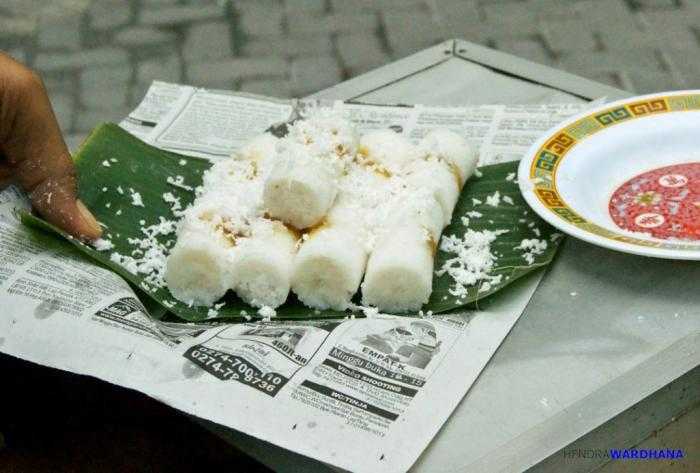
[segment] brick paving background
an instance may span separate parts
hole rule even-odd
[[[151,80],[156,79],[280,96],[303,96],[446,39],[463,38],[636,92],[700,87],[700,0],[216,0],[1,0],[0,5],[0,48],[38,70],[43,75],[68,142],[74,147],[97,122],[122,118],[140,100]]]

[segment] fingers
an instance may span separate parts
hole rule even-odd
[[[76,199],[75,192],[75,177],[71,174],[61,175],[53,175],[41,181],[29,194],[33,206],[46,220],[71,234],[82,239],[92,240],[101,237],[101,229],[98,222],[80,200]]]
[[[36,210],[47,220],[73,235],[83,239],[99,238],[101,232],[99,224],[85,206],[77,200],[77,184],[73,163],[63,139],[44,86],[36,74],[7,56],[0,54],[0,152],[6,156],[5,167],[13,172],[12,177],[27,191]]]

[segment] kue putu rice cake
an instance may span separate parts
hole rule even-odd
[[[252,161],[257,163],[261,163],[269,159],[275,158],[276,148],[279,139],[270,133],[263,133],[254,138],[240,149],[234,152],[231,157],[235,159]]]
[[[470,178],[476,168],[478,158],[469,145],[462,137],[448,130],[441,129],[429,132],[419,144],[420,157],[409,164],[406,169],[404,174],[409,182],[416,188],[423,188],[429,190],[442,207],[444,220],[443,226],[447,226],[451,220],[453,211],[464,183]]]
[[[305,305],[317,309],[328,309],[343,310],[347,309],[362,280],[369,251],[368,239],[369,227],[374,223],[367,220],[383,198],[385,192],[382,185],[386,178],[365,167],[354,167],[341,181],[341,189],[334,205],[320,226],[305,234],[301,242],[301,247],[295,258],[292,286],[294,292]]]
[[[430,195],[440,204],[443,215],[443,227],[447,225],[451,220],[452,212],[459,197],[460,189],[459,184],[448,164],[444,161],[431,156],[426,156],[409,164],[404,175],[406,180],[412,188],[417,189],[421,188],[429,190]]]
[[[422,305],[428,302],[432,289],[432,283],[435,249],[444,225],[443,210],[429,189],[409,187],[394,197],[385,226],[381,231],[368,261],[362,289],[362,301],[364,305],[377,306],[380,310],[396,313],[419,310]]]
[[[288,134],[277,143],[276,152],[276,163],[264,187],[264,204],[270,217],[282,220],[300,230],[314,226],[320,222],[333,204],[337,191],[337,181],[345,169],[348,162],[355,153],[357,140],[354,130],[350,124],[329,111],[322,111],[306,120],[299,120],[288,127]]]
[[[292,268],[298,236],[279,221],[275,221],[260,218],[250,224],[250,231],[248,236],[238,239],[234,252],[231,270],[235,276],[232,287],[238,296],[247,303],[255,307],[277,307],[286,301],[290,289]]]
[[[418,149],[405,136],[390,129],[386,129],[368,132],[359,139],[358,161],[375,165],[386,171],[387,174],[397,174],[401,172],[403,168],[418,157]]]
[[[362,280],[367,258],[367,253],[363,244],[351,227],[341,226],[334,226],[313,231],[302,245],[295,259],[292,288],[299,300],[311,308],[343,310],[347,309]]]
[[[222,192],[221,187],[212,185],[209,192],[197,198],[194,204],[188,208],[179,224],[177,241],[167,259],[165,279],[172,294],[179,300],[192,305],[210,305],[224,295],[234,284],[234,275],[231,270],[234,259],[236,239],[248,232],[247,215],[251,212],[251,208]],[[207,176],[210,181],[216,173],[228,170],[230,163],[212,167],[213,172]],[[223,173],[228,176],[228,172]]]
[[[217,216],[211,221],[190,222],[178,232],[178,240],[167,259],[165,277],[168,288],[175,298],[189,304],[198,305],[211,305],[223,296],[233,284],[233,274],[230,269],[233,261],[233,244],[225,235],[220,225],[222,221],[221,217]]]
[[[277,161],[264,187],[264,205],[270,216],[286,222],[298,229],[308,228],[319,223],[328,211],[333,203],[337,192],[337,181],[342,171],[337,165],[326,158],[310,154],[304,145],[293,142],[281,142],[278,147]]]
[[[474,172],[477,165],[478,157],[466,140],[456,133],[445,129],[436,129],[429,132],[421,141],[420,146],[423,150],[429,154],[437,155],[448,162],[458,174],[461,188]]]
[[[167,261],[166,281],[174,297],[191,304],[211,305],[231,289],[244,301],[268,313],[285,302],[291,289],[310,308],[344,310],[354,306],[351,301],[360,289],[363,303],[393,314],[419,310],[429,299],[432,289],[435,253],[443,228],[448,225],[462,186],[474,171],[477,157],[463,137],[445,130],[432,131],[417,145],[393,130],[374,131],[358,138],[351,124],[330,110],[321,109],[289,126],[285,138],[262,134],[206,172],[194,203],[185,212],[179,227],[177,242]]]
[[[235,286],[236,277],[233,265],[235,261],[237,241],[250,235],[250,221],[255,220],[260,212],[261,188],[260,183],[266,173],[265,166],[248,159],[243,160],[241,155],[236,155],[236,159],[223,160],[212,166],[203,176],[203,186],[197,190],[197,197],[192,205],[185,210],[178,227],[178,238],[176,244],[167,259],[165,275],[166,283],[175,298],[191,305],[210,305]]]
[[[362,303],[390,313],[401,313],[409,311],[418,311],[422,305],[428,302],[432,289],[435,243],[424,227],[412,222],[390,229],[378,241],[367,264],[367,269],[362,288]]]
[[[436,199],[430,189],[422,188],[410,189],[394,197],[394,202],[388,206],[387,214],[384,221],[387,228],[392,228],[404,224],[410,223],[418,225],[425,229],[434,241],[438,241],[445,225],[444,220],[444,216],[442,207]]]
[[[456,134],[445,130],[428,136],[420,143],[418,156],[402,168],[409,197],[400,200],[400,207],[389,220],[385,235],[370,256],[362,288],[363,304],[376,306],[382,310],[397,313],[417,310],[428,301],[432,290],[432,274],[436,249],[442,229],[450,223],[453,211],[463,184],[471,175],[476,166],[477,157],[466,142]],[[460,173],[464,173],[463,181]]]

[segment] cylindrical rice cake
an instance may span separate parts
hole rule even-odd
[[[436,154],[447,161],[458,173],[460,182],[460,189],[469,178],[470,178],[477,166],[478,156],[472,147],[463,137],[458,134],[446,129],[435,129],[426,134],[420,144],[420,148],[431,154]]]
[[[264,185],[263,198],[263,204],[269,216],[282,221],[300,230],[311,227],[319,223],[327,213],[334,201],[337,191],[337,180],[343,168],[333,161],[332,157],[311,155],[303,145],[292,143],[286,143],[284,147],[278,147],[278,155],[274,166]]]
[[[432,289],[432,285],[435,245],[426,229],[419,225],[410,223],[387,229],[377,243],[368,260],[364,281],[362,285],[362,301],[363,305],[376,306],[381,312],[401,313],[418,311],[429,299]]]
[[[385,170],[387,174],[399,174],[409,163],[418,158],[418,148],[408,140],[405,136],[390,129],[384,129],[368,132],[360,138],[358,153],[358,158],[360,162],[377,165]]]
[[[295,258],[292,282],[292,289],[304,304],[317,309],[327,309],[344,310],[348,307],[362,280],[368,255],[366,226],[371,224],[364,219],[369,208],[379,196],[371,194],[370,186],[376,186],[385,179],[364,168],[354,168],[344,178],[340,193],[323,224],[304,235],[301,247]]]
[[[276,153],[276,147],[279,139],[270,133],[263,133],[255,137],[245,145],[231,155],[232,158],[246,160],[260,163],[274,160]]]
[[[234,275],[231,271],[231,264],[234,259],[233,245],[219,233],[214,232],[205,224],[196,229],[192,227],[188,230],[179,233],[177,242],[170,252],[166,263],[165,280],[170,291],[176,299],[192,305],[200,305],[209,306],[221,298],[234,283]]]
[[[443,228],[450,223],[454,208],[459,197],[460,189],[460,182],[448,163],[443,160],[430,156],[428,156],[423,159],[419,159],[409,164],[405,172],[404,177],[408,183],[416,189],[426,189],[435,199],[441,206],[443,213]]]
[[[268,307],[275,308],[284,303],[287,299],[291,283],[292,266],[296,249],[297,235],[280,222],[263,219],[251,223],[251,231],[250,236],[237,239],[235,250],[235,258],[230,271],[235,275],[233,288],[238,296],[247,303],[255,307]]]
[[[444,225],[444,216],[442,207],[429,189],[420,188],[416,189],[412,189],[403,195],[401,195],[390,205],[387,217],[385,221],[385,226],[390,228],[402,225],[413,224],[417,225],[423,228],[427,231],[434,242],[439,241]]]
[[[357,291],[361,282],[367,258],[367,254],[364,244],[358,237],[353,228],[339,225],[334,227],[321,228],[311,233],[301,247],[295,258],[292,285],[293,291],[304,304],[313,308],[343,310],[347,309],[353,296]]]

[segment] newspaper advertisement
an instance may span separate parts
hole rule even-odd
[[[27,231],[18,221],[18,211],[29,207],[21,191],[8,187],[0,197],[0,351],[44,365],[88,375],[143,392],[178,409],[343,470],[375,472],[407,471],[439,430],[518,319],[542,275],[536,273],[511,286],[508,297],[499,298],[480,310],[456,314],[403,317],[381,316],[309,322],[277,321],[241,324],[169,323],[154,320],[123,278],[89,261],[66,243]],[[299,109],[313,104],[211,91],[173,84],[154,83],[141,104],[120,125],[145,141],[161,148],[216,159],[227,156],[250,137],[292,117]],[[479,147],[482,165],[517,158],[541,132],[560,119],[583,109],[581,105],[455,107],[451,108],[374,106],[332,103],[363,130],[391,127],[420,138],[431,127],[444,126],[463,133]]]

